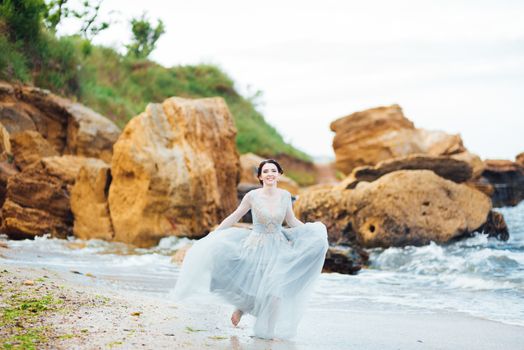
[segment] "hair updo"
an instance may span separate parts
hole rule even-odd
[[[262,173],[262,169],[265,164],[270,163],[274,164],[277,168],[278,172],[281,174],[283,174],[283,170],[279,163],[276,160],[272,159],[268,159],[261,162],[258,167],[257,174],[257,178],[259,181],[261,185],[263,185],[263,181],[259,179]]]

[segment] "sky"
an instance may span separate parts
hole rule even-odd
[[[287,1],[215,0],[167,1],[103,0],[100,18],[109,18],[114,22],[109,30],[101,33],[94,39],[95,43],[111,46],[123,52],[131,36],[129,20],[145,12],[153,22],[161,18],[167,28],[150,58],[168,67],[183,64],[211,63],[217,65],[235,81],[236,87],[244,96],[251,96],[258,90],[263,91],[258,107],[270,124],[277,128],[287,142],[315,157],[334,157],[332,142],[334,134],[329,127],[332,121],[357,111],[380,106],[400,104],[406,117],[414,122],[416,127],[461,134],[466,148],[484,158],[512,159],[524,149],[524,1],[414,0],[409,1],[379,0],[358,1],[350,0]],[[76,31],[75,23],[66,21],[59,29],[59,35]]]

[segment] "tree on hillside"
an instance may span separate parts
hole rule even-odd
[[[109,27],[111,23],[108,21],[100,21],[99,13],[103,0],[98,0],[97,2],[86,0],[82,0],[80,5],[74,5],[70,0],[47,0],[47,8],[44,17],[44,23],[46,24],[47,28],[55,32],[57,27],[63,19],[70,18],[76,18],[82,22],[79,32],[85,39],[91,39],[99,33]]]
[[[130,44],[126,46],[128,50],[127,55],[137,58],[147,58],[155,48],[157,42],[161,35],[165,33],[165,28],[163,22],[159,19],[156,27],[154,28],[147,18],[144,12],[141,17],[131,19],[131,27],[133,36]]]

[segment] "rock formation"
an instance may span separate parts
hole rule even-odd
[[[441,156],[411,155],[406,157],[389,159],[381,162],[374,166],[364,166],[355,168],[351,174],[340,184],[346,189],[354,188],[359,182],[364,181],[371,182],[386,174],[400,170],[430,170],[443,178],[451,180],[458,183],[464,182],[471,179],[473,173],[472,168],[467,162],[448,157]]]
[[[519,165],[524,166],[524,152],[522,152],[517,155],[515,159],[516,163],[521,164]]]
[[[493,206],[497,207],[508,206],[514,206],[524,199],[524,166],[516,162],[508,160],[486,160],[485,162],[486,166],[481,179],[493,186],[493,193],[491,197],[493,202]]]
[[[14,134],[11,138],[12,152],[16,166],[22,170],[44,158],[44,157],[59,156],[59,154],[43,136],[39,132],[31,130],[25,130]]]
[[[302,220],[307,221],[321,220],[328,228],[330,242],[357,242],[365,247],[382,247],[426,244],[432,241],[443,243],[466,236],[476,231],[482,231],[502,239],[507,239],[503,220],[490,224],[489,220],[491,201],[486,195],[463,184],[458,184],[440,177],[430,170],[401,170],[387,174],[372,182],[361,182],[353,189],[345,189],[338,186],[323,186],[304,191],[297,200],[294,213]]]
[[[384,160],[415,154],[425,154],[434,156],[458,154],[466,151],[459,135],[450,135],[440,131],[431,131],[415,128],[412,122],[405,118],[400,107],[397,105],[375,108],[355,113],[331,122],[331,130],[336,133],[333,142],[333,146],[336,156],[336,168],[347,175],[356,167],[368,165],[372,166]]]
[[[112,146],[121,132],[116,125],[108,119],[82,105],[55,95],[46,90],[28,86],[17,86],[4,82],[0,82],[0,122],[11,137],[20,132],[27,131],[38,132],[51,146],[57,154],[63,154],[78,155],[103,159],[107,162],[111,162]]]
[[[108,204],[108,194],[111,178],[109,165],[102,161],[94,163],[86,164],[80,168],[73,187],[71,191],[71,209],[74,215],[74,223],[73,232],[76,237],[83,239],[101,239],[109,241],[113,239],[114,233],[110,216]]]
[[[322,184],[313,186],[303,189],[293,205],[294,212],[299,219],[305,222],[321,221],[326,225],[330,243],[335,243],[344,238],[344,234],[348,223],[348,210],[344,204],[350,191],[345,191],[339,190],[336,186],[329,184]]]
[[[362,267],[368,263],[369,259],[369,255],[363,249],[344,246],[337,246],[335,247],[329,247],[326,256],[322,271],[323,272],[336,272],[344,274],[355,274],[362,269]]]
[[[98,159],[73,156],[45,157],[38,162],[20,172],[8,177],[6,198],[2,208],[2,224],[1,231],[13,238],[28,238],[39,235],[50,234],[54,237],[64,238],[72,234],[73,216],[71,212],[69,193],[79,170],[83,165],[93,163],[104,162]]]
[[[239,159],[235,143],[236,129],[231,115],[224,100],[220,98],[210,98],[193,100],[180,98],[170,98],[159,104],[149,104],[145,112],[129,121],[115,145],[111,166],[112,182],[109,191],[109,208],[116,240],[142,246],[155,245],[161,237],[172,235],[198,237],[205,235],[213,226],[237,207],[236,187],[240,176]]]
[[[365,247],[381,247],[428,244],[431,240],[440,243],[448,242],[461,236],[474,232],[486,222],[491,206],[489,198],[480,192],[470,188],[441,178],[430,171],[424,170],[416,171],[399,171],[388,174],[371,183],[362,183],[354,189],[350,197],[349,210],[352,226],[357,236],[357,240]]]

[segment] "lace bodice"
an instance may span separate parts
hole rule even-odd
[[[251,192],[251,207],[253,223],[253,231],[260,233],[276,233],[282,231],[282,224],[287,210],[288,202],[291,198],[287,191],[281,191],[280,195],[280,199],[266,199],[259,191],[255,190]]]

